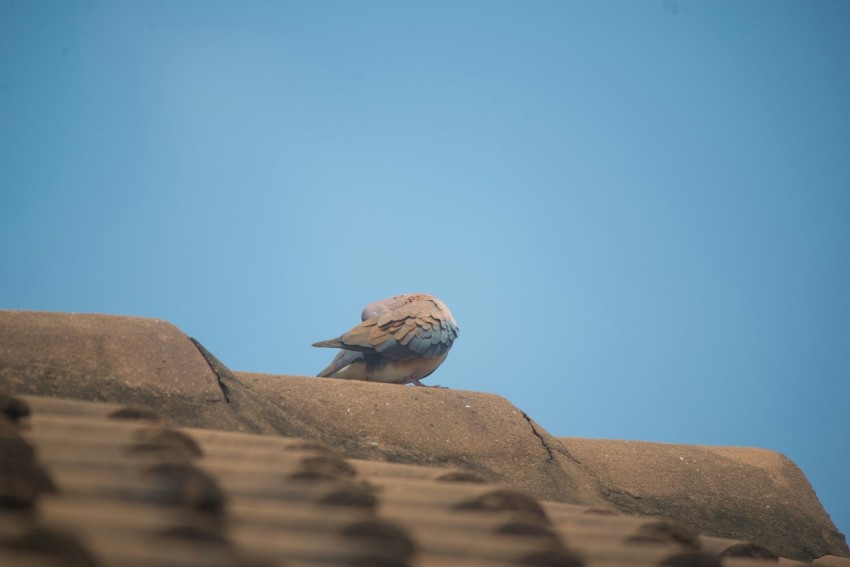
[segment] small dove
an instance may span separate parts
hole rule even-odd
[[[331,362],[318,376],[390,383],[412,384],[423,386],[420,381],[435,371],[445,359],[458,333],[458,327],[448,307],[436,297],[421,293],[399,295],[371,303],[364,308],[361,316],[362,322],[338,338],[317,342],[312,346],[342,349]]]

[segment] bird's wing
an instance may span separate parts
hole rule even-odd
[[[436,357],[445,354],[451,347],[458,334],[458,328],[450,312],[442,305],[430,299],[413,302],[365,321],[337,339],[341,348],[369,352],[377,352],[391,359],[404,360],[419,356],[426,357]]]

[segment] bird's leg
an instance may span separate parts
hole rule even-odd
[[[420,379],[413,376],[406,376],[405,379],[404,384],[412,384],[416,386],[425,387],[438,388],[447,389],[447,387],[436,385],[426,385],[421,383]]]

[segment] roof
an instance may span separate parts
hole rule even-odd
[[[129,317],[0,311],[0,387],[10,394],[0,400],[6,419],[0,419],[0,542],[0,564],[39,565],[414,565],[719,565],[750,565],[758,557],[850,567],[850,552],[800,470],[782,454],[758,449],[709,447],[554,437],[505,399],[491,394],[302,377],[232,372],[202,346],[165,321]]]

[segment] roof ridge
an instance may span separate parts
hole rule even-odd
[[[298,439],[302,450],[325,450],[308,468],[294,473],[304,481],[342,474],[347,464],[379,478],[401,473],[401,469],[383,470],[380,462],[421,466],[403,471],[410,478],[487,481],[533,497],[538,502],[553,501],[643,515],[660,514],[675,518],[702,533],[739,540],[756,541],[783,556],[809,560],[824,554],[850,555],[844,536],[834,527],[800,468],[781,454],[757,450],[554,437],[510,401],[498,395],[447,389],[414,388],[354,381],[233,372],[173,325],[157,320],[131,317],[0,311],[0,386],[14,393],[49,397],[33,403],[41,414],[59,413],[52,421],[56,434],[44,435],[38,443],[66,461],[88,443],[89,467],[69,472],[91,478],[99,460],[108,463],[123,447],[108,440],[123,427],[91,427],[83,438],[64,442],[60,430],[111,417],[146,418],[144,438],[132,439],[135,464],[157,453],[184,464],[147,472],[207,490],[210,474],[196,474],[191,446],[203,447],[205,438],[215,445],[233,431],[242,451],[206,457],[212,475],[240,470],[245,478],[267,479],[268,455],[297,451],[280,438]],[[333,498],[354,503],[369,503],[368,487],[351,481]],[[87,400],[89,405],[71,405],[57,397]],[[246,432],[263,435],[237,437]]]

